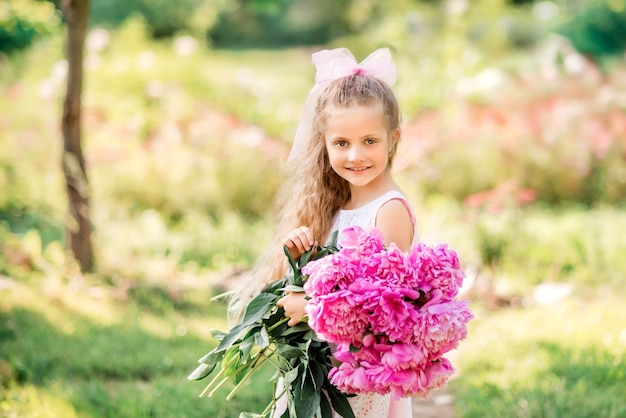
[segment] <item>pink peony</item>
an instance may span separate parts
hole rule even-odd
[[[366,230],[358,226],[345,228],[341,233],[341,238],[339,242],[341,250],[345,254],[350,256],[357,253],[360,256],[367,256],[384,251],[384,238],[380,230],[373,228]]]
[[[455,348],[467,334],[467,322],[473,318],[467,302],[455,300],[464,276],[456,253],[443,244],[433,248],[421,243],[412,246],[407,254],[393,244],[384,249],[382,235],[378,229],[367,230],[356,226],[343,231],[339,252],[308,264],[302,271],[309,276],[304,288],[311,297],[307,305],[310,326],[319,336],[336,345],[333,355],[341,363],[329,372],[330,381],[345,393],[371,392],[390,393],[396,398],[416,394],[425,395],[435,388],[441,387],[454,372],[452,365],[442,355]]]
[[[374,333],[387,335],[391,341],[405,342],[411,340],[420,317],[416,301],[419,297],[419,293],[413,289],[397,288],[384,288],[371,293],[374,296],[363,302],[364,307],[370,312],[370,321],[372,330]]]
[[[373,257],[378,260],[378,268],[376,272],[377,277],[385,277],[385,285],[413,288],[418,288],[417,277],[413,274],[413,270],[405,253],[392,243],[386,251],[375,254]]]
[[[354,294],[346,290],[340,290],[329,294],[320,296],[312,299],[308,302],[305,308],[307,313],[309,326],[316,331],[319,336],[327,341],[334,343],[338,343],[346,341],[352,342],[358,338],[366,331],[368,323],[368,318],[366,313],[359,305]]]
[[[454,299],[457,295],[463,281],[464,273],[460,268],[458,258],[455,252],[451,250],[445,245],[440,245],[435,248],[430,247],[422,243],[418,243],[412,247],[407,256],[408,263],[412,266],[414,275],[417,282],[417,287],[423,291],[429,293],[434,290],[440,290],[444,299],[449,301]]]
[[[435,358],[457,347],[460,340],[466,338],[467,334],[467,329],[466,324],[473,316],[469,309],[467,301],[454,301],[434,304],[426,304],[420,312],[421,317],[420,326],[416,331],[418,339],[431,354],[431,358]]]
[[[343,363],[338,367],[332,368],[329,372],[329,379],[338,389],[345,393],[362,393],[375,391],[374,385],[366,374],[366,369],[357,365],[347,363]]]
[[[309,277],[304,284],[304,290],[310,296],[326,295],[335,290],[343,289],[355,280],[355,278],[361,276],[358,269],[345,254],[337,253],[308,263],[303,267],[302,272]]]
[[[384,352],[381,358],[383,365],[394,371],[397,371],[416,368],[421,366],[427,360],[427,354],[425,348],[417,344],[396,343],[391,346],[391,350]]]

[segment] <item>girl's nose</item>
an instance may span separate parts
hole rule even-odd
[[[362,150],[357,146],[353,146],[355,147],[351,147],[348,154],[348,158],[350,162],[355,162],[362,161],[363,159]]]

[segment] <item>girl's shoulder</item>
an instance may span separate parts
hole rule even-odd
[[[407,198],[400,192],[394,193],[387,193],[381,197],[382,202],[378,208],[374,222],[375,226],[383,231],[387,242],[395,242],[399,245],[401,249],[407,250],[411,244],[417,239],[416,222],[416,217],[413,209]]]
[[[412,207],[407,197],[401,192],[395,189],[386,192],[377,197],[361,207],[354,209],[343,209],[339,210],[333,221],[332,230],[339,232],[350,226],[373,227],[379,226],[382,224],[389,225],[389,220],[398,221],[398,225],[393,226],[393,228],[408,229],[414,240],[417,236],[416,231],[416,218]]]
[[[377,218],[381,216],[389,217],[393,217],[397,216],[406,218],[407,214],[412,224],[415,227],[416,219],[414,209],[406,196],[400,191],[396,190],[392,190],[385,193],[376,199],[377,205],[377,209],[376,214]]]

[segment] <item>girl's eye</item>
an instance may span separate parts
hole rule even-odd
[[[344,147],[347,146],[347,141],[343,140],[337,140],[335,144],[340,147]]]
[[[370,145],[376,143],[376,139],[374,138],[367,138],[365,141],[365,143]]]

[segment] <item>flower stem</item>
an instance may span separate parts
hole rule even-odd
[[[200,394],[199,397],[204,397],[211,388],[224,374],[226,370],[226,368],[232,364],[236,359],[236,357],[233,357],[227,366],[227,367],[222,367],[218,374],[217,374]]]
[[[268,333],[272,331],[279,326],[289,321],[290,318],[289,317],[285,317],[267,329],[267,331]]]
[[[268,414],[275,406],[278,400],[284,396],[287,391],[287,388],[285,387],[278,396],[274,396],[272,400],[261,414],[261,416],[264,416]]]
[[[250,377],[256,370],[255,369],[260,366],[264,363],[266,358],[260,353],[258,357],[254,361],[247,372],[241,380],[231,391],[226,397],[226,401],[230,401],[238,391],[241,387]]]
[[[213,396],[213,393],[215,393],[215,389],[211,390],[211,387],[223,376],[226,371],[233,363],[237,361],[237,356],[234,356],[228,363],[225,367],[222,367],[219,373],[215,375],[215,377],[211,380],[207,386],[202,392],[199,397],[201,398],[205,396],[210,389],[212,393],[209,393],[209,397]],[[216,389],[220,388],[224,383],[230,379],[230,376],[220,382]]]
[[[280,369],[280,365],[275,362],[271,357],[276,351],[277,350],[272,350],[271,352],[267,353],[265,353],[265,349],[261,354],[262,356],[266,358],[266,360],[270,362],[276,369]]]

